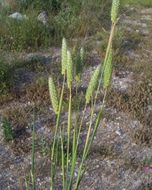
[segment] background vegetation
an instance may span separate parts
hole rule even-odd
[[[125,4],[132,4],[142,6],[140,5],[144,6],[142,5],[147,6],[148,6],[152,5],[152,0],[123,0],[121,1]]]
[[[40,0],[36,0],[32,1],[28,0],[26,1],[17,1],[16,4],[9,7],[6,6],[4,10],[3,8],[0,15],[0,23],[2,27],[0,29],[0,48],[5,49],[15,50],[19,51],[24,50],[32,51],[41,47],[43,48],[48,46],[57,45],[59,41],[61,41],[62,37],[71,38],[79,36],[89,36],[96,33],[97,31],[103,24],[104,19],[107,19],[109,10],[111,6],[111,0],[107,0],[106,2],[103,0],[88,1],[84,0],[83,1],[79,0],[76,1],[72,0],[65,0],[61,1],[55,0],[46,0],[44,1]],[[19,12],[27,16],[27,19],[21,21],[17,21],[8,17],[12,12]],[[48,21],[47,26],[37,20],[37,15],[43,11],[45,11],[48,16]]]

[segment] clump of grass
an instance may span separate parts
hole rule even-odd
[[[62,42],[61,59],[61,72],[63,79],[62,87],[59,96],[57,92],[55,83],[51,75],[48,81],[50,98],[52,103],[53,110],[55,114],[56,118],[56,122],[53,140],[51,148],[51,164],[50,189],[53,190],[56,182],[55,180],[57,176],[57,171],[59,168],[62,174],[61,176],[62,188],[64,190],[70,190],[73,188],[76,190],[78,189],[79,185],[85,171],[85,162],[89,153],[91,146],[104,113],[105,106],[112,73],[112,46],[115,28],[117,21],[118,8],[119,2],[114,0],[112,6],[111,19],[112,23],[111,30],[107,47],[105,57],[103,64],[99,64],[99,65],[92,76],[88,85],[85,96],[85,104],[80,117],[76,114],[74,123],[72,115],[73,109],[72,104],[73,96],[72,91],[74,87],[74,83],[78,85],[81,78],[81,74],[84,61],[84,49],[80,49],[79,55],[79,59],[81,67],[81,70],[77,64],[73,64],[73,58],[69,48],[68,48],[65,37]],[[85,123],[85,117],[86,111],[89,106],[90,108],[90,113],[89,124],[86,128],[87,132],[81,154],[81,158],[79,160],[79,143],[83,126],[84,121]],[[61,126],[61,116],[63,109],[63,103],[64,99],[65,89],[67,89],[68,93],[68,107],[67,126]],[[95,110],[97,103],[97,97],[99,92],[102,87],[104,94],[100,109],[95,119],[93,123]],[[34,140],[33,145],[32,158],[34,165]],[[34,168],[32,171],[32,175],[35,179]],[[60,159],[61,165],[58,165]],[[74,175],[77,170],[77,176]],[[76,95],[79,96],[78,90]],[[79,161],[77,166],[78,159]]]
[[[50,96],[52,103],[53,109],[56,115],[56,124],[54,137],[51,154],[51,185],[50,189],[52,190],[54,189],[57,166],[58,158],[58,151],[62,152],[61,153],[61,157],[62,187],[65,190],[70,190],[73,188],[76,190],[78,189],[79,185],[85,171],[85,162],[87,158],[91,145],[95,136],[104,112],[108,90],[110,86],[110,82],[112,73],[112,45],[116,23],[117,23],[118,10],[119,6],[119,1],[113,0],[111,15],[112,26],[108,44],[105,57],[104,63],[98,66],[91,78],[88,87],[86,91],[86,96],[85,105],[81,117],[73,125],[72,118],[72,88],[75,77],[73,60],[69,49],[66,44],[66,40],[63,38],[62,45],[62,67],[61,72],[63,76],[63,83],[61,91],[58,107],[57,104],[54,95],[55,84],[50,85],[50,77],[49,80],[49,86]],[[86,111],[87,106],[91,106],[91,110],[90,117],[89,126],[86,128],[87,132],[83,149],[82,154],[78,168],[78,172],[74,184],[74,174],[77,166],[78,156],[78,150],[79,142]],[[65,90],[66,80],[69,93],[67,127],[61,128],[60,125],[60,121],[62,110],[62,105],[64,97],[63,95]],[[96,118],[94,123],[93,118],[95,110],[97,103],[97,96],[101,87],[103,87],[104,94],[100,110]],[[65,146],[64,137],[65,132],[67,135],[67,140]],[[81,56],[83,56],[83,52],[81,49]],[[72,151],[69,150],[71,146]],[[61,148],[58,148],[60,144]],[[66,145],[66,152],[65,148]]]
[[[15,139],[14,138],[14,133],[11,125],[7,118],[3,118],[2,122],[2,126],[4,137],[5,140],[8,141]]]
[[[36,18],[34,18],[31,14],[30,18],[22,21],[15,20],[10,18],[8,18],[5,16],[1,18],[0,17],[0,22],[2,26],[2,27],[0,30],[0,47],[4,49],[5,50],[14,50],[21,51],[25,49],[29,51],[30,50],[35,50],[41,47],[48,47],[51,43],[51,37],[50,28],[43,26],[43,24],[38,22]]]
[[[4,93],[6,91],[8,84],[9,69],[7,64],[2,60],[0,60],[0,94]]]

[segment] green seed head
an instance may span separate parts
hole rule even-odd
[[[52,77],[49,77],[49,82],[48,80],[49,87],[49,91],[50,97],[52,104],[53,109],[56,114],[58,113],[58,109],[59,105],[57,95],[56,89],[53,81]]]
[[[89,103],[92,96],[93,96],[93,92],[94,92],[97,86],[100,74],[101,68],[101,66],[99,65],[94,72],[92,76],[87,89],[85,99],[86,97],[86,103]]]
[[[71,88],[71,86],[73,78],[73,66],[72,57],[70,51],[67,51],[67,80],[68,88]]]
[[[120,0],[113,0],[112,3],[111,15],[111,19],[112,23],[115,23],[117,19],[118,14],[120,5]]]
[[[63,38],[62,43],[61,57],[62,73],[64,75],[66,71],[67,59],[67,45],[66,40],[67,39]]]
[[[109,88],[107,87],[111,84],[110,83],[112,72],[112,50],[111,48],[107,59],[104,66],[103,79],[103,87],[104,89]]]

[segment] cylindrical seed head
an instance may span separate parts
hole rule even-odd
[[[118,14],[120,5],[120,0],[113,0],[112,3],[111,15],[111,19],[112,23],[115,23],[117,19]]]
[[[111,84],[110,83],[112,72],[112,49],[110,49],[107,60],[106,61],[104,66],[103,79],[103,87],[104,89],[109,88],[107,87]]]
[[[99,65],[94,72],[89,83],[86,93],[85,100],[86,98],[86,103],[89,103],[92,96],[93,96],[93,92],[94,92],[97,86],[100,74],[101,68],[101,66]]]
[[[72,80],[73,82],[73,64],[72,57],[70,51],[67,51],[67,80],[68,88],[71,88]]]
[[[50,97],[52,104],[53,109],[56,114],[58,113],[59,102],[58,101],[57,93],[54,82],[53,81],[52,77],[49,77],[48,83],[49,87],[49,91]]]
[[[62,43],[61,55],[61,59],[62,73],[64,75],[66,71],[67,59],[67,45],[66,40],[67,39],[63,38]]]

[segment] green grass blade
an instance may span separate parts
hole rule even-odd
[[[64,77],[62,87],[60,98],[59,105],[59,110],[57,116],[56,122],[55,131],[53,142],[51,154],[51,181],[50,190],[53,190],[54,181],[55,169],[55,165],[54,161],[56,160],[55,157],[55,152],[57,152],[58,148],[58,142],[57,135],[60,122],[61,111],[62,109],[63,97],[65,86],[65,74]]]
[[[71,190],[72,186],[73,179],[76,162],[77,156],[76,152],[77,154],[76,150],[77,146],[77,128],[78,124],[77,121],[77,117],[76,115],[75,122],[74,131],[73,136],[72,151],[71,165],[70,174],[70,180],[69,181],[68,190]]]
[[[71,129],[71,116],[72,102],[72,96],[71,87],[70,89],[69,101],[68,116],[68,123],[67,132],[68,136],[67,147],[67,160],[66,165],[67,169],[66,167],[67,171],[67,182],[68,184],[68,180],[69,176],[68,177],[69,173],[69,165],[70,159],[69,161],[70,157],[70,143]]]
[[[62,180],[63,190],[66,188],[65,184],[66,186],[65,181],[65,160],[64,162],[65,156],[64,149],[63,138],[62,131],[60,128],[60,132],[61,146],[61,150],[62,164],[62,169],[61,167],[62,173]]]
[[[32,129],[32,166],[31,170],[32,184],[32,190],[36,190],[35,175],[35,111],[34,113],[34,123]]]

